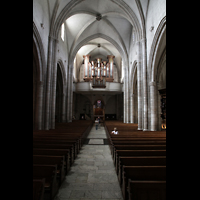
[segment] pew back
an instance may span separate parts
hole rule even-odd
[[[142,200],[146,199],[151,200],[166,200],[166,181],[132,181],[130,178],[128,181],[128,188],[129,200]]]
[[[44,192],[45,182],[45,178],[41,178],[43,179],[33,179],[33,200],[43,200],[44,198]]]
[[[123,170],[122,185],[122,191],[124,199],[126,199],[128,195],[127,189],[128,183],[128,179],[130,179],[134,181],[166,181],[166,166],[123,166]]]

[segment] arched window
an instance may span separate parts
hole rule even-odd
[[[61,38],[64,42],[64,30],[65,32],[64,26],[64,22],[61,27]]]
[[[101,108],[101,100],[98,100],[97,103],[97,108]]]

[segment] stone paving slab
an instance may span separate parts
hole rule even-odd
[[[104,143],[103,139],[90,139],[90,140],[88,144],[104,144]]]

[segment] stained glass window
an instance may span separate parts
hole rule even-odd
[[[97,103],[97,108],[101,108],[101,100],[98,100]]]

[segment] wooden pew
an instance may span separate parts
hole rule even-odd
[[[58,191],[58,183],[56,179],[57,173],[57,165],[39,165],[33,164],[33,179],[40,179],[45,178],[45,194],[43,195],[48,195],[50,200],[54,200],[53,199]]]
[[[119,165],[117,171],[119,182],[121,186],[122,182],[122,168],[123,164],[125,166],[166,166],[166,156],[147,156],[133,157],[135,156],[129,157],[121,157],[120,155],[119,160]]]
[[[128,185],[128,179],[130,179],[134,181],[166,181],[166,166],[123,166],[123,170],[122,175],[123,173],[122,180],[122,191],[124,200],[126,200],[128,197],[127,187]]]
[[[128,181],[128,186],[127,190],[129,198],[127,199],[132,200],[142,200],[146,199],[151,200],[166,200],[166,181],[134,181],[130,179]]]
[[[68,149],[47,149],[33,148],[33,155],[42,155],[57,156],[64,156],[65,162],[64,161],[65,174],[65,176],[70,169],[70,150]]]
[[[75,159],[79,151],[78,145],[77,141],[73,140],[59,140],[61,139],[56,140],[42,139],[33,139],[33,144],[50,144],[65,145],[73,145],[74,159]]]
[[[156,141],[152,140],[140,141],[128,140],[127,138],[127,141],[113,141],[109,144],[113,145],[111,147],[111,154],[113,154],[114,150],[116,145],[166,145],[166,141]]]
[[[75,156],[74,153],[74,149],[73,145],[63,144],[53,144],[37,143],[33,143],[33,148],[37,148],[48,149],[62,149],[69,150],[70,152],[70,165],[72,165],[74,161]]]
[[[115,164],[116,162],[116,150],[166,150],[166,145],[114,145],[113,149],[114,153],[113,151],[113,158]]]
[[[59,182],[59,184],[60,186],[65,177],[64,160],[64,156],[55,156],[39,155],[33,155],[33,164],[50,165],[57,165],[57,175]]]
[[[69,135],[70,136],[56,135],[44,136],[42,135],[38,136],[34,135],[33,137],[33,141],[48,141],[50,143],[56,143],[54,142],[65,143],[63,144],[68,143],[73,143],[75,144],[77,153],[79,153],[80,150],[82,145],[81,142],[81,141],[80,137],[71,136]]]
[[[113,122],[105,121],[104,123],[106,132],[108,137],[113,137],[115,138],[123,136],[134,137],[140,137],[138,138],[145,137],[153,137],[166,138],[166,131],[155,131],[157,132],[151,131],[144,131],[146,132],[138,131],[137,128],[137,124],[133,124],[131,123],[127,124],[122,122],[123,121],[117,121]],[[111,134],[111,130],[112,131],[114,127],[117,127],[119,134],[117,135]]]
[[[33,179],[33,200],[44,200],[44,192],[45,182],[45,178],[41,178],[43,179]]]
[[[135,156],[133,157],[139,156],[137,157],[146,156],[166,156],[166,150],[116,150],[116,156],[114,165],[115,165],[117,173],[119,170],[119,159],[120,155],[122,158],[123,156],[126,157],[131,157]]]
[[[125,141],[129,140],[140,141],[145,141],[149,140],[158,141],[166,141],[166,138],[160,137],[135,137],[134,135],[132,136],[128,135],[130,136],[126,135],[124,136],[118,135],[111,135],[110,138],[112,141]]]

